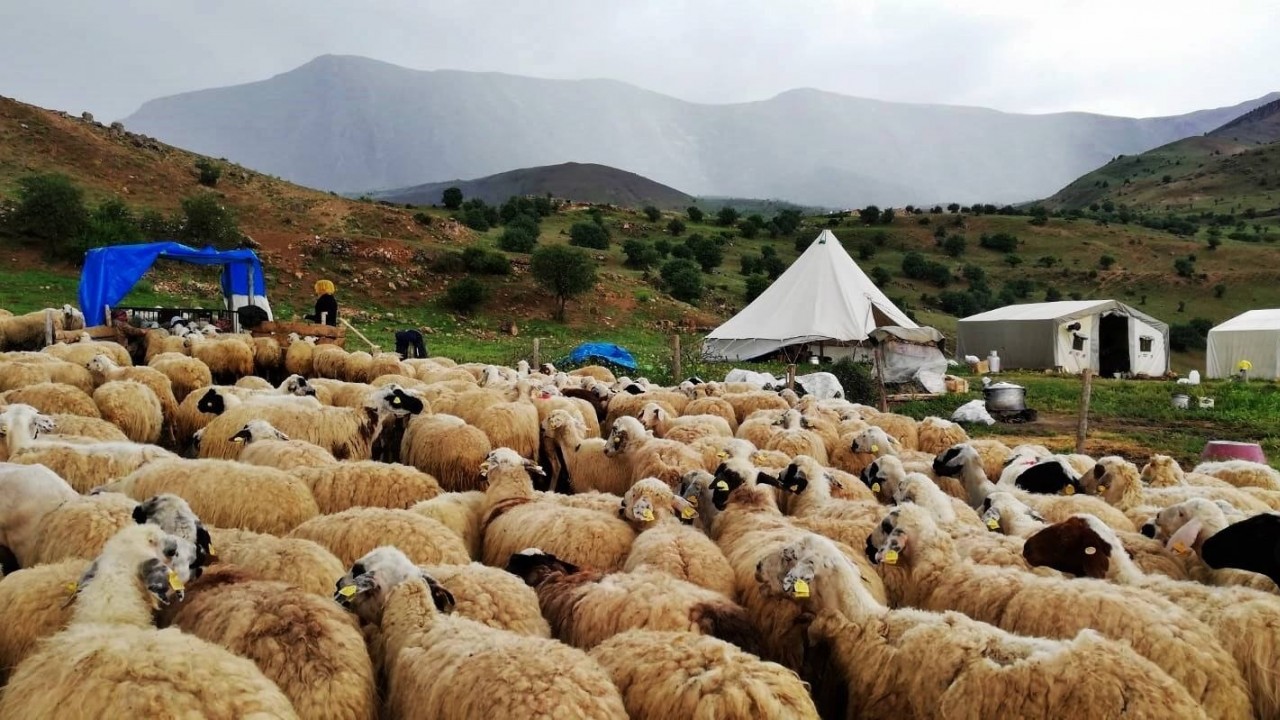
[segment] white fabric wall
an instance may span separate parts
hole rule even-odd
[[[1142,374],[1153,377],[1159,377],[1164,374],[1167,366],[1165,339],[1158,330],[1136,318],[1130,316],[1130,348],[1129,352],[1130,358],[1131,372],[1135,374]],[[1142,352],[1142,338],[1150,338],[1150,352]]]
[[[1082,318],[1059,321],[1056,327],[1054,339],[1055,347],[1055,364],[1069,373],[1078,374],[1093,365],[1093,347],[1098,335],[1098,315]],[[1074,349],[1074,333],[1066,328],[1077,321],[1081,324],[1080,333],[1088,337],[1080,350]]]
[[[1243,359],[1254,364],[1249,376],[1259,378],[1280,379],[1280,328],[1274,329],[1228,330],[1211,330],[1208,336],[1208,345],[1206,363],[1206,374],[1208,378],[1223,378],[1233,376],[1236,372],[1236,366]]]

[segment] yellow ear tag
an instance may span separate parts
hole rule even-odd
[[[350,585],[342,587],[338,591],[338,595],[348,598],[352,597],[357,594],[357,589],[355,585]]]
[[[871,491],[874,493],[879,493],[881,488],[880,483],[876,482],[871,485]]]
[[[1068,485],[1064,488],[1063,493],[1065,495],[1070,496],[1075,494],[1075,489],[1073,485]]]
[[[214,546],[211,543],[208,548],[208,554],[213,557],[217,556]]]
[[[878,444],[873,444],[871,447],[871,452],[874,453],[878,453],[880,450]]]
[[[728,486],[726,482],[722,480],[717,482],[714,486],[716,490],[724,491],[728,491]]]
[[[1179,555],[1188,555],[1190,551],[1188,547],[1182,542],[1178,542],[1173,545],[1172,549],[1175,553]]]
[[[171,570],[168,575],[168,582],[171,589],[179,592],[183,591],[185,588],[184,584],[176,572]]]
[[[651,522],[654,518],[654,512],[650,509],[645,509],[641,515],[642,519],[646,522]]]
[[[808,598],[810,595],[810,591],[808,583],[803,579],[794,581],[792,592],[792,596],[799,599]]]
[[[73,582],[65,584],[65,589],[69,595],[73,595],[77,592],[78,588],[78,583]]]
[[[989,518],[986,523],[987,527],[991,530],[994,531],[999,529],[999,521],[994,518]]]
[[[893,565],[897,563],[899,555],[897,551],[892,549],[885,551],[883,560],[885,564]]]
[[[692,507],[684,507],[681,512],[681,517],[684,519],[691,519],[697,515],[696,510]]]
[[[699,505],[699,498],[695,495],[685,497],[685,501],[695,508]]]
[[[730,457],[728,452],[724,451],[722,451],[717,454],[718,458],[724,460],[722,459],[727,459]]]

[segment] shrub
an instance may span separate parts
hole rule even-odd
[[[1023,278],[1018,279],[1005,282],[1004,289],[1014,297],[1018,299],[1026,299],[1035,288],[1035,283],[1029,279]]]
[[[446,252],[434,258],[431,262],[430,266],[433,271],[439,273],[457,273],[464,272],[467,268],[461,252]]]
[[[73,245],[69,253],[74,253],[74,246],[88,222],[88,211],[85,205],[82,190],[67,177],[59,174],[39,174],[22,177],[18,180],[17,203],[12,219],[13,225],[19,233],[49,241],[45,246],[52,255],[67,254],[62,246],[66,244]]]
[[[1195,268],[1194,261],[1189,258],[1177,258],[1174,263],[1174,269],[1178,276],[1186,278],[1190,278],[1194,276],[1195,272]]]
[[[878,265],[873,267],[870,273],[870,277],[877,286],[887,285],[892,279],[891,272]]]
[[[532,254],[530,265],[530,270],[535,281],[554,296],[557,301],[556,318],[563,320],[568,299],[589,291],[596,283],[596,266],[589,253],[583,250],[563,245],[550,245],[540,247]]]
[[[1019,242],[1016,236],[1006,233],[999,233],[992,235],[983,234],[980,238],[980,247],[998,252],[1007,253],[1016,252]]]
[[[831,365],[828,369],[839,381],[844,391],[844,398],[850,402],[871,405],[875,405],[878,400],[878,390],[870,365],[865,363],[857,363],[848,358],[844,358]]]
[[[983,267],[971,264],[966,264],[962,269],[962,276],[972,285],[980,285],[985,284],[987,275]]]
[[[502,254],[476,246],[470,246],[463,250],[461,257],[466,270],[473,273],[492,275],[504,275],[509,274],[511,268],[510,261]]]
[[[667,232],[673,236],[678,236],[683,234],[686,229],[686,224],[678,218],[672,218],[667,225]]]
[[[445,306],[462,314],[469,314],[483,304],[487,296],[487,290],[483,284],[475,278],[468,276],[455,281],[447,287],[443,300]]]
[[[943,243],[943,249],[950,257],[958,257],[964,254],[967,243],[964,235],[950,235]]]
[[[1046,302],[1056,302],[1062,300],[1062,293],[1057,287],[1051,286],[1046,289],[1044,300]]]
[[[1056,256],[1041,256],[1037,261],[1037,266],[1045,268],[1051,268],[1057,264],[1058,264],[1059,260]]]
[[[525,253],[531,252],[538,242],[536,232],[531,232],[527,227],[519,225],[507,225],[497,242],[499,248],[505,251]]]
[[[1213,287],[1213,291],[1214,297],[1219,299],[1225,296],[1227,289],[1227,285],[1223,283],[1219,283]]]
[[[723,262],[723,253],[719,243],[711,238],[705,238],[699,234],[694,234],[687,239],[685,244],[690,250],[692,257],[698,264],[703,272],[710,273]]]
[[[624,263],[627,267],[642,270],[658,265],[662,259],[662,255],[648,242],[633,238],[626,240],[623,244],[623,251],[626,257]]]
[[[79,252],[96,247],[137,243],[143,241],[143,235],[137,220],[126,204],[118,198],[109,198],[101,202],[90,215],[86,226],[82,232]]]
[[[930,262],[927,266],[926,273],[926,277],[931,283],[940,288],[945,288],[950,283],[952,276],[950,269],[945,265]]]
[[[654,206],[651,205],[644,207],[642,211],[646,217],[651,222],[656,222],[660,219],[662,215],[660,210]]]
[[[870,225],[877,223],[880,219],[881,215],[880,209],[876,205],[871,205],[858,211],[859,217],[863,224]]]
[[[419,211],[414,214],[413,218],[416,223],[423,226],[430,226],[433,221],[431,216],[424,212]]]
[[[720,209],[717,214],[717,225],[728,227],[735,224],[739,218],[739,214],[737,210],[732,207],[726,206]]]
[[[947,211],[953,214],[958,213],[961,206],[957,203],[952,202],[947,207]],[[937,210],[937,208],[934,209]]]
[[[1184,352],[1192,350],[1200,350],[1206,347],[1207,334],[1212,325],[1212,321],[1202,318],[1196,318],[1185,324],[1175,324],[1170,326],[1169,340],[1171,349],[1178,352]]]
[[[904,276],[910,279],[921,279],[924,277],[928,263],[923,256],[915,252],[910,252],[905,255],[901,264],[901,269]]]
[[[750,221],[744,221],[738,224],[738,229],[742,237],[749,240],[757,237],[761,227]]]
[[[695,206],[690,206],[687,210],[687,214],[691,222],[700,223],[704,220],[704,214],[702,210]]]
[[[1109,270],[1116,262],[1116,258],[1110,255],[1104,255],[1099,258],[1099,266],[1104,270]]]
[[[463,194],[460,188],[456,187],[449,187],[442,192],[442,203],[445,208],[452,211],[458,210],[462,206],[463,200]]]
[[[222,169],[221,165],[207,158],[199,158],[194,165],[198,172],[198,183],[207,187],[215,187],[220,178],[222,173]]]
[[[672,246],[670,242],[663,238],[658,238],[653,245],[654,249],[659,253],[661,257],[666,257],[671,251]]]
[[[183,239],[198,245],[210,245],[219,249],[229,249],[238,246],[242,239],[235,217],[231,211],[219,203],[215,195],[211,193],[202,194],[185,198],[181,202],[183,220],[180,235]]]
[[[795,232],[799,227],[801,220],[801,215],[798,210],[790,209],[785,209],[778,212],[771,221],[778,229],[781,234],[785,235],[789,235]]]
[[[763,258],[760,256],[744,255],[740,259],[740,274],[744,276],[750,276],[764,271]]]
[[[762,265],[766,275],[772,280],[776,280],[787,268],[787,264],[779,256],[775,255],[762,255]]]
[[[860,260],[869,260],[873,258],[876,252],[876,246],[869,241],[860,242],[858,249],[858,255]]]
[[[1004,262],[1012,268],[1019,266],[1023,263],[1023,259],[1019,255],[1013,254],[1007,254],[1004,258]]]
[[[748,276],[745,283],[744,298],[748,304],[755,299],[765,291],[770,286],[771,282],[766,276],[759,274],[753,274]]]
[[[700,299],[703,293],[702,276],[697,264],[691,261],[682,259],[673,259],[664,264],[661,271],[661,276],[669,294],[674,298],[685,302],[694,303]]]
[[[460,220],[469,228],[478,232],[484,232],[490,230],[491,224],[483,207],[470,207],[463,211]]]
[[[895,217],[895,211],[891,208],[886,208],[881,212],[880,221],[883,224],[891,224]]]
[[[594,222],[580,222],[572,225],[570,229],[570,244],[575,246],[602,250],[609,248],[609,232],[601,225]]]

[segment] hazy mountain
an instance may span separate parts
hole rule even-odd
[[[415,71],[359,57],[323,56],[297,69],[260,82],[151,100],[125,121],[129,128],[202,153],[219,156],[314,187],[343,191],[399,187],[460,177],[479,177],[522,167],[586,161],[621,168],[696,195],[770,197],[830,206],[958,201],[1005,202],[1042,197],[1115,155],[1136,153],[1213,128],[1279,95],[1225,108],[1163,118],[1135,119],[1076,113],[1020,115],[979,108],[882,102],[810,90],[794,90],[764,101],[723,105],[694,104],[609,80],[564,81],[457,71]]]
[[[439,204],[445,188],[457,186],[466,198],[479,198],[490,204],[499,204],[514,195],[545,195],[582,202],[611,204],[636,208],[653,205],[662,209],[684,209],[695,200],[689,195],[636,174],[597,164],[565,163],[559,165],[520,169],[472,180],[455,180],[371,193],[374,198],[398,203]]]

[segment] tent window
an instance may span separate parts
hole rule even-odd
[[[1139,337],[1139,351],[1142,353],[1151,354],[1153,347],[1153,338],[1148,336]]]
[[[1072,348],[1073,351],[1081,352],[1085,350],[1086,336],[1073,333]]]

